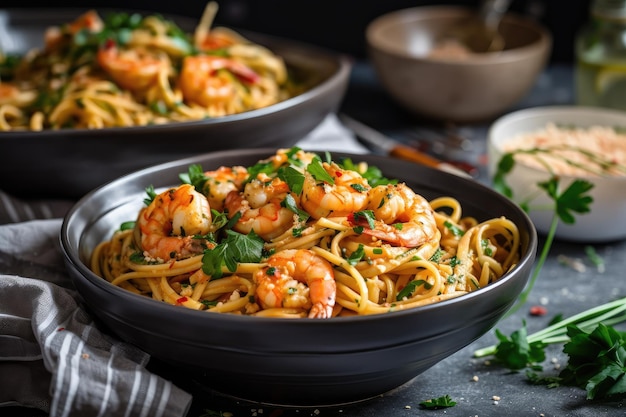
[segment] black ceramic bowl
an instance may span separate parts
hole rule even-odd
[[[203,383],[215,390],[233,396],[261,403],[300,406],[318,406],[361,401],[389,391],[409,381],[441,360],[456,352],[489,331],[509,308],[526,285],[534,260],[537,243],[536,232],[530,220],[520,208],[496,192],[476,182],[406,162],[372,155],[333,154],[333,158],[349,156],[355,161],[365,161],[380,168],[386,177],[399,178],[428,199],[441,195],[451,195],[460,200],[466,214],[482,219],[505,215],[519,227],[522,240],[521,260],[516,268],[498,281],[482,289],[454,299],[423,307],[381,315],[340,318],[325,320],[263,318],[222,314],[214,314],[177,307],[126,291],[93,274],[87,266],[90,253],[99,242],[109,239],[123,221],[134,220],[145,196],[145,187],[151,184],[158,188],[178,184],[178,174],[186,171],[190,164],[200,164],[207,170],[223,165],[249,165],[274,153],[274,148],[236,151],[222,151],[176,161],[143,170],[123,177],[89,193],[70,210],[63,222],[61,242],[69,272],[88,308],[122,339],[136,345],[158,359],[177,367],[179,372],[203,379]]]
[[[0,189],[20,197],[32,197],[33,188],[37,190],[37,197],[78,198],[96,187],[125,174],[153,165],[176,159],[218,150],[257,147],[289,147],[301,139],[318,125],[328,114],[336,111],[342,101],[349,80],[351,64],[347,56],[310,45],[261,34],[239,31],[249,39],[267,47],[283,57],[291,74],[309,87],[304,93],[266,108],[212,119],[155,126],[115,128],[97,130],[75,129],[35,132],[0,132]],[[0,35],[4,52],[23,52],[42,45],[44,32],[47,27],[71,21],[85,11],[72,9],[0,10]],[[173,16],[166,16],[188,31],[193,31],[197,20]],[[108,10],[98,10],[105,17]]]

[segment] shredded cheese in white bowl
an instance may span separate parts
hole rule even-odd
[[[516,161],[538,169],[544,169],[556,174],[583,177],[590,177],[611,175],[616,176],[626,176],[626,135],[623,130],[609,126],[595,125],[587,127],[557,125],[553,122],[549,122],[545,127],[531,132],[518,134],[502,144],[502,150],[515,153]],[[523,149],[528,152],[520,153]]]
[[[511,154],[515,162],[512,170],[504,175],[505,182],[512,192],[512,198],[515,202],[528,208],[528,213],[540,233],[548,233],[554,214],[554,201],[537,185],[557,176],[562,191],[577,179],[584,179],[594,185],[588,194],[593,198],[589,213],[576,214],[574,224],[559,224],[555,237],[566,240],[590,243],[626,239],[626,112],[601,108],[573,106],[548,106],[521,110],[504,115],[493,123],[488,132],[488,169],[492,180],[499,172],[498,165],[507,153]]]

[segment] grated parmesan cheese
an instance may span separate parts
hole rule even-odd
[[[547,170],[546,165],[556,174],[587,177],[603,176],[626,176],[626,135],[611,127],[595,125],[586,128],[576,127],[560,127],[553,123],[548,123],[545,128],[533,132],[516,135],[503,144],[503,151],[508,152],[516,152],[520,150],[541,149],[549,151],[531,154],[523,153],[515,153],[515,159],[520,163],[538,169]],[[608,164],[605,168],[598,160]],[[591,153],[594,157],[589,157],[585,152]]]

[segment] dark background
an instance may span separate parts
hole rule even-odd
[[[362,58],[366,56],[364,33],[368,23],[380,15],[393,10],[424,5],[443,4],[456,4],[475,7],[479,4],[479,0],[449,1],[365,0],[220,0],[216,24],[304,41]],[[589,0],[513,0],[510,10],[520,14],[531,15],[546,26],[553,35],[554,45],[551,62],[571,62],[573,55],[573,43],[577,31],[588,18]],[[78,7],[83,9],[104,7],[123,10],[132,9],[195,17],[199,18],[206,4],[206,0],[94,0],[88,1],[66,0],[1,0],[0,8],[29,7]]]

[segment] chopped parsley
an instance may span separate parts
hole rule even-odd
[[[446,394],[446,395],[440,397],[427,400],[420,402],[419,404],[422,408],[429,409],[438,409],[452,407],[457,404],[450,396]]]

